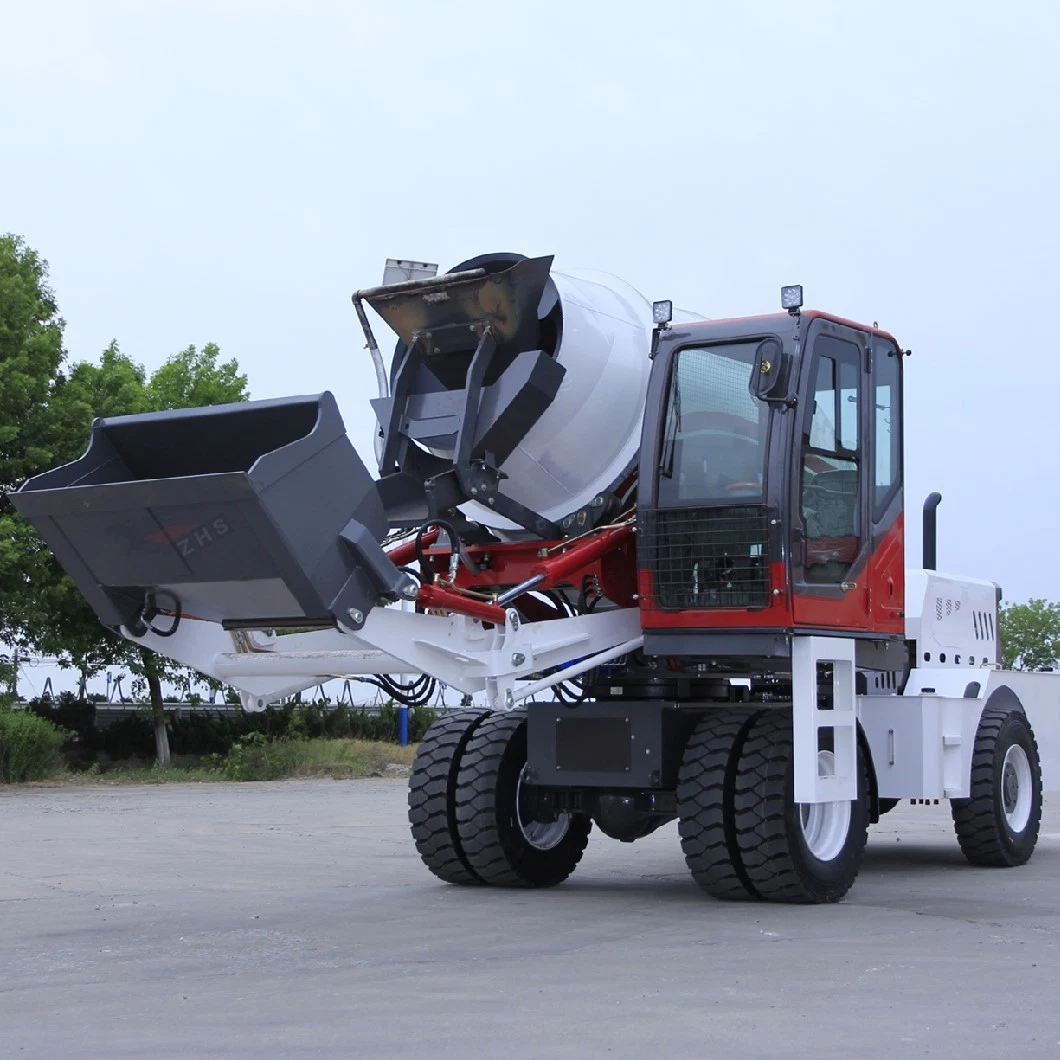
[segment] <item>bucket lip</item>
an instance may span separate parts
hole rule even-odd
[[[108,510],[99,505],[86,503],[87,491],[105,491],[97,496],[125,497],[124,488],[131,487],[151,492],[151,483],[171,483],[183,478],[197,482],[247,476],[258,489],[264,488],[291,470],[275,457],[313,434],[322,445],[330,444],[346,436],[345,426],[334,395],[330,390],[315,394],[273,398],[211,406],[97,418],[93,420],[88,446],[79,458],[29,478],[10,494],[13,505],[24,516],[76,510]],[[316,408],[313,425],[301,435],[256,456],[246,469],[210,472],[196,475],[144,478],[112,482],[86,483],[82,480],[116,457],[107,440],[107,432],[149,424],[156,429],[193,418],[197,420],[254,415],[268,410],[293,407]],[[53,498],[60,492],[69,496],[70,502],[56,505],[54,501],[32,501],[27,498]]]
[[[95,418],[92,423],[93,428],[100,426],[131,425],[146,422],[158,423],[184,419],[191,413],[198,417],[213,417],[221,415],[237,415],[269,408],[289,406],[297,404],[316,405],[322,409],[328,405],[337,412],[337,402],[332,392],[327,390],[316,394],[305,394],[188,408],[182,408]]]

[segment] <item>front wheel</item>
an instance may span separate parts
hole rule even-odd
[[[1041,769],[1036,741],[1026,716],[1019,710],[988,709],[983,712],[976,735],[971,768],[970,798],[951,800],[951,810],[959,846],[966,857],[974,866],[1013,867],[1026,863],[1034,851],[1038,837],[1042,806]]]
[[[790,716],[780,710],[761,712],[748,732],[741,751],[733,797],[733,820],[740,860],[752,889],[764,900],[794,903],[826,903],[840,901],[857,878],[866,845],[869,819],[867,767],[860,746],[858,750],[858,796],[855,800],[802,805],[794,802],[793,740]],[[832,751],[819,751],[818,767],[825,776],[835,766]]]
[[[737,771],[745,740],[757,716],[750,710],[716,709],[701,718],[685,749],[678,778],[677,797],[681,843],[687,864],[696,882],[712,897],[730,900],[742,900],[758,896],[742,864],[736,836],[733,804]]]
[[[435,876],[446,882],[457,884],[472,884],[482,882],[469,865],[458,837],[455,806],[456,788],[461,759],[471,735],[487,715],[480,712],[461,711],[444,715],[429,728],[420,744],[409,778],[408,815],[415,846],[425,864]]]
[[[470,869],[485,883],[510,887],[552,887],[569,877],[582,857],[592,825],[585,815],[561,814],[551,821],[533,819],[526,794],[527,735],[525,710],[515,710],[490,716],[473,732],[462,757],[456,788],[456,816],[458,836]]]

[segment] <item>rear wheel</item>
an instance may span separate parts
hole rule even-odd
[[[746,899],[758,896],[742,864],[736,836],[733,808],[736,773],[745,738],[757,715],[750,711],[717,710],[702,717],[686,747],[679,772],[677,793],[680,837],[686,861],[694,879],[709,895],[721,899]]]
[[[1041,771],[1037,746],[1030,724],[1021,710],[986,709],[983,713],[978,727],[972,760],[970,797],[950,802],[955,830],[961,850],[972,864],[995,867],[1012,867],[1026,863],[1034,851],[1038,836],[1042,805]]]
[[[456,817],[456,787],[461,757],[472,734],[487,715],[479,712],[462,711],[445,715],[429,728],[420,744],[410,775],[408,800],[410,826],[416,848],[427,867],[439,878],[449,883],[468,884],[481,882],[468,863],[459,840]]]
[[[858,796],[855,800],[815,804],[796,804],[794,799],[792,722],[786,711],[765,711],[756,717],[745,739],[736,773],[733,816],[739,856],[750,885],[759,896],[770,901],[801,903],[826,903],[841,900],[857,877],[866,844],[869,819],[867,770],[860,745],[858,751]],[[833,752],[822,749],[817,761],[823,775],[835,768]]]
[[[560,814],[553,820],[536,820],[532,814],[526,777],[527,747],[525,710],[515,710],[490,716],[473,733],[462,758],[456,788],[456,816],[459,841],[471,870],[485,883],[511,887],[550,887],[567,879],[582,857],[592,825],[585,815]]]

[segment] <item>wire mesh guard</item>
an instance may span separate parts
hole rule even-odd
[[[677,354],[669,399],[660,464],[658,507],[685,507],[701,503],[728,503],[760,493],[765,471],[767,408],[749,393],[748,384],[755,345],[746,343],[733,346],[684,349]]]
[[[769,601],[768,514],[766,507],[757,505],[718,508],[668,509],[643,513],[638,546],[640,561],[651,574],[655,608],[668,611],[695,609],[753,609],[766,607]]]
[[[756,343],[747,343],[731,346],[686,349],[679,352],[676,359],[677,390],[680,407],[677,411],[683,415],[699,413],[722,413],[746,421],[746,431],[751,437],[757,434],[765,406],[750,394],[748,386]]]

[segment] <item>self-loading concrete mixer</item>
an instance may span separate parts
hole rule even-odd
[[[901,800],[951,800],[959,844],[973,864],[1022,865],[1036,846],[1043,788],[1060,786],[1060,676],[999,670],[996,585],[934,571],[934,500],[925,510],[925,569],[904,571],[902,349],[888,332],[802,307],[801,287],[783,288],[781,312],[740,319],[685,321],[613,278],[555,273],[551,259],[487,254],[447,274],[358,292],[353,298],[380,381],[376,480],[349,443],[332,394],[97,420],[84,458],[31,480],[13,497],[108,626],[127,637],[239,689],[248,710],[333,677],[371,675],[394,697],[413,701],[434,678],[482,700],[480,707],[446,713],[423,738],[410,781],[410,818],[415,845],[433,873],[449,882],[541,887],[562,881],[576,868],[594,823],[606,835],[629,842],[676,818],[693,877],[713,896],[819,903],[840,899],[857,877],[869,824]],[[399,336],[387,369],[364,308],[369,305]]]

